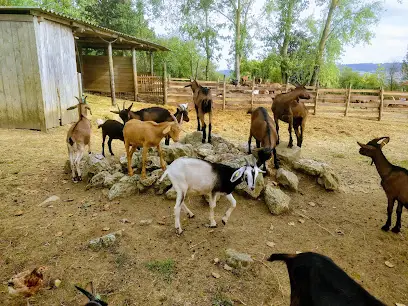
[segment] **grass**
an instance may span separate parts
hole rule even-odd
[[[173,259],[168,259],[160,261],[158,260],[151,261],[145,264],[148,270],[157,274],[165,281],[169,283],[171,283],[174,271],[175,271],[175,263]]]
[[[212,306],[233,306],[234,304],[233,302],[222,293],[221,292],[217,292],[213,299],[212,304]]]

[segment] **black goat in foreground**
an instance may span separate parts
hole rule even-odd
[[[387,210],[388,216],[386,223],[381,230],[388,231],[391,225],[391,218],[395,201],[398,201],[398,206],[396,211],[397,217],[396,225],[392,228],[392,232],[399,233],[401,229],[401,217],[403,206],[405,206],[408,210],[408,170],[406,169],[392,164],[387,160],[382,151],[382,147],[389,142],[390,138],[388,137],[382,137],[371,140],[366,144],[364,144],[357,142],[361,148],[358,150],[361,155],[367,156],[372,158],[372,163],[374,163],[381,178],[381,184],[387,196],[388,202],[388,206]]]
[[[289,275],[291,288],[291,306],[374,306],[385,306],[385,304],[378,300],[351,278],[328,257],[316,253],[308,252],[295,255],[287,254],[272,254],[267,261],[283,261],[286,263]]]
[[[108,120],[104,122],[103,121],[102,119],[97,119],[98,128],[102,128],[102,139],[103,137],[102,146],[102,155],[105,156],[104,149],[106,136],[109,136],[108,145],[110,154],[113,156],[114,154],[112,150],[111,145],[113,139],[118,139],[122,141],[124,141],[123,130],[124,126],[125,125],[115,120]]]

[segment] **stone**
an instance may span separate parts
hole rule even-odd
[[[249,254],[241,253],[240,253],[233,249],[228,249],[225,251],[226,257],[226,261],[228,265],[236,269],[245,268],[249,267],[252,262],[253,264],[253,260]]]
[[[340,181],[339,177],[335,174],[333,170],[327,167],[324,167],[323,173],[321,173],[317,180],[317,183],[325,188],[325,189],[330,191],[334,191],[339,189]]]
[[[212,276],[217,279],[220,278],[220,274],[216,272],[212,272]]]
[[[196,151],[199,158],[204,158],[211,155],[214,155],[215,153],[212,149],[202,148],[198,148]]]
[[[389,261],[385,261],[385,265],[390,268],[394,268],[396,266],[393,264]]]
[[[200,131],[196,131],[191,133],[185,135],[185,136],[180,142],[183,144],[190,144],[194,146],[192,147],[197,147],[201,145],[202,143],[202,132]]]
[[[116,199],[114,198],[126,197],[131,195],[136,194],[139,189],[137,185],[139,178],[138,174],[133,176],[134,177],[125,176],[112,186],[109,191],[108,196],[109,200]]]
[[[256,160],[255,156],[251,155],[241,156],[237,158],[237,156],[232,154],[228,157],[233,159],[228,159],[226,160],[223,158],[221,163],[229,166],[235,168],[239,168],[243,166],[245,166],[247,161],[252,165],[254,165],[256,164]],[[224,155],[219,155],[222,157],[226,154],[222,154]]]
[[[105,178],[103,185],[103,187],[110,188],[116,183],[120,181],[119,180],[125,176],[122,172],[115,172],[115,173],[107,175]]]
[[[172,188],[168,190],[165,194],[166,199],[171,200],[176,200],[177,196],[177,193],[175,189]]]
[[[310,159],[300,159],[296,161],[293,164],[294,169],[299,170],[309,175],[316,176],[320,176],[323,172],[327,164]]]
[[[298,147],[294,145],[291,149],[287,147],[287,143],[283,142],[279,142],[281,143],[276,147],[277,154],[279,161],[286,163],[289,165],[294,165],[292,164],[301,158],[301,148]]]
[[[139,224],[142,226],[150,225],[153,221],[153,219],[145,219],[147,220],[143,220],[139,221]]]
[[[309,202],[308,204],[313,207],[317,206],[315,205],[317,204],[313,202]]]
[[[265,243],[267,244],[266,245],[272,248],[275,247],[276,244],[273,242],[269,241]]]
[[[265,202],[269,209],[271,213],[275,215],[279,215],[289,210],[290,197],[288,196],[282,191],[280,189],[270,185],[267,185],[264,192],[264,198]]]
[[[51,202],[60,201],[60,197],[56,195],[53,195],[49,197],[48,198],[38,205],[38,206],[42,206],[46,204]]]
[[[93,251],[97,251],[103,247],[109,247],[113,245],[117,242],[118,238],[122,236],[122,231],[118,231],[116,232],[110,233],[101,237],[90,240],[88,244],[89,248],[93,250]]]
[[[156,194],[161,195],[169,189],[172,185],[172,184],[167,175],[161,182],[158,178],[158,181],[157,179],[154,185],[154,189]]]
[[[223,269],[227,271],[231,271],[234,269],[232,267],[227,264],[224,264],[223,268],[225,268]]]
[[[186,156],[187,157],[196,157],[197,155],[192,144],[177,143],[173,143],[168,146],[164,146],[162,147],[163,155],[164,160],[169,164],[178,158]],[[201,145],[201,140],[200,143]]]
[[[256,180],[255,188],[253,191],[249,189],[247,183],[243,181],[238,185],[237,185],[236,189],[235,189],[238,194],[246,196],[251,198],[256,199],[261,195],[264,190],[265,186],[265,181],[263,176],[262,173],[259,173]]]
[[[213,262],[214,260],[214,264],[218,264],[220,262],[219,258],[214,258]]]
[[[87,190],[91,188],[93,188],[104,187],[104,183],[106,179],[110,174],[108,171],[101,171],[95,175],[90,179],[89,183],[86,187]]]
[[[21,210],[17,210],[19,211],[16,211],[14,215],[17,216],[21,216],[25,213]]]
[[[221,142],[214,145],[214,150],[216,153],[217,154],[221,154],[230,153],[230,149],[226,143]]]
[[[113,172],[113,168],[110,163],[109,160],[104,157],[100,154],[96,154],[92,153],[93,154],[84,154],[80,164],[81,165],[82,173],[82,177],[85,178],[89,179],[93,177],[95,175],[103,171]]]
[[[215,155],[209,155],[204,158],[204,160],[205,160],[212,163],[219,163],[221,160],[221,156],[219,155],[213,154]]]
[[[145,187],[149,187],[153,185],[161,176],[163,174],[163,170],[162,169],[158,169],[153,171],[144,179],[140,178],[139,182]]]
[[[299,179],[298,178],[293,172],[286,170],[282,168],[278,168],[276,175],[276,178],[279,184],[291,190],[296,191],[298,190]]]

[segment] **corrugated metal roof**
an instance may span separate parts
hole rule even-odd
[[[32,12],[37,12],[53,16],[74,22],[78,24],[85,25],[94,29],[98,29],[103,31],[115,37],[121,37],[127,40],[127,41],[145,45],[146,46],[153,51],[170,51],[170,49],[158,44],[123,33],[100,26],[92,22],[76,18],[71,17],[65,14],[53,11],[49,9],[38,7],[30,7],[8,6],[0,6],[0,14],[17,14],[28,14],[33,15]]]

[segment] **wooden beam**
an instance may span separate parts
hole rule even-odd
[[[253,109],[254,97],[254,89],[255,81],[253,77],[252,82],[252,86],[251,101],[251,110]]]
[[[153,77],[154,70],[153,61],[153,53],[154,52],[150,51],[150,72]]]
[[[168,102],[167,91],[167,73],[166,62],[164,62],[163,65],[163,77],[162,81],[163,89],[163,103],[165,106]]]
[[[137,101],[138,95],[138,82],[137,67],[136,50],[133,46],[132,51],[132,65],[133,71],[134,89],[134,100]]]
[[[110,42],[108,45],[108,49],[109,67],[110,80],[111,94],[112,106],[114,106],[116,105],[115,86],[114,74],[113,61],[112,49],[112,45]]]
[[[351,82],[350,84],[347,95],[346,106],[344,116],[347,116],[348,115],[348,111],[350,102],[351,92],[351,85],[352,87]]]
[[[34,18],[32,16],[28,15],[24,15],[8,14],[0,14],[0,21],[10,21],[27,22],[33,22]]]

